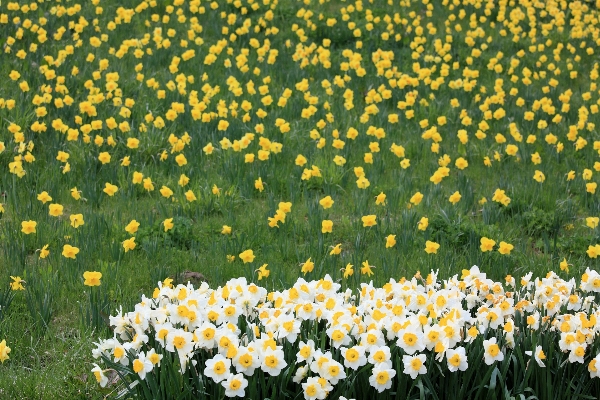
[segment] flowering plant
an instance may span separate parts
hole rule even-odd
[[[221,398],[226,397],[319,399],[345,397],[365,398],[369,396],[388,397],[405,392],[408,398],[417,398],[425,393],[439,399],[442,393],[453,393],[459,398],[486,398],[492,394],[535,395],[543,399],[552,392],[561,399],[592,392],[599,389],[600,363],[600,309],[598,305],[600,273],[588,269],[577,286],[574,278],[566,282],[551,271],[546,277],[533,280],[531,272],[518,281],[509,275],[504,282],[493,282],[476,266],[442,282],[433,270],[425,279],[418,275],[411,279],[391,280],[380,288],[364,282],[357,294],[349,289],[345,291],[327,275],[321,280],[308,282],[301,278],[289,289],[270,292],[242,278],[229,280],[225,286],[212,290],[206,282],[195,290],[191,284],[174,286],[160,281],[151,298],[144,297],[131,312],[120,311],[109,319],[115,336],[99,342],[93,352],[94,357],[119,373],[128,390],[145,398]],[[94,372],[100,385],[106,385],[105,369],[95,364]],[[553,381],[566,383],[557,386]]]

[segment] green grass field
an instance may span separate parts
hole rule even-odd
[[[587,2],[443,1],[242,1],[124,0],[0,2],[0,11],[0,296],[0,336],[11,349],[10,359],[0,364],[0,399],[104,398],[119,385],[100,388],[91,372],[93,342],[112,335],[105,320],[121,306],[127,311],[169,276],[177,283],[207,281],[214,289],[233,278],[244,277],[272,291],[291,287],[299,276],[311,281],[329,275],[345,289],[371,281],[378,287],[393,279],[437,271],[444,280],[476,265],[491,279],[502,282],[506,275],[544,277],[550,271],[579,282],[586,269],[600,270],[600,202],[596,188],[600,173],[600,135],[597,128],[600,99],[598,53],[600,32],[596,4]],[[85,271],[102,273],[100,286],[83,285]],[[11,277],[22,278],[24,290],[10,290]],[[242,253],[252,249],[253,261],[244,263]],[[364,216],[376,216],[374,225],[365,227]],[[329,195],[334,204],[326,208],[319,202]],[[133,219],[139,223],[137,231],[125,229]],[[440,245],[434,254],[426,251],[433,242]],[[65,246],[79,250],[71,257]],[[315,269],[302,273],[312,261]]]

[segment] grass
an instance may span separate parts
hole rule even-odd
[[[0,366],[0,398],[101,398],[113,389],[99,390],[91,373],[93,341],[111,334],[99,315],[112,314],[120,305],[127,311],[162,280],[189,271],[200,272],[214,288],[239,275],[257,283],[256,269],[266,263],[271,275],[259,283],[271,290],[289,287],[300,275],[300,264],[311,258],[316,268],[306,279],[329,275],[351,289],[371,280],[376,284],[438,269],[441,277],[460,276],[462,270],[476,264],[493,280],[502,280],[506,274],[544,276],[550,269],[577,280],[587,268],[600,268],[585,252],[600,241],[600,230],[586,227],[586,218],[600,215],[598,195],[586,191],[586,183],[598,182],[598,124],[595,56],[585,53],[592,39],[575,37],[567,19],[573,17],[572,7],[566,9],[566,27],[532,35],[526,21],[515,22],[523,31],[518,42],[491,25],[499,4],[490,13],[466,3],[460,6],[468,15],[488,16],[479,23],[491,40],[477,37],[474,48],[465,44],[469,18],[450,20],[458,9],[444,1],[364,5],[362,10],[349,11],[350,2],[313,2],[309,6],[293,1],[236,4],[222,1],[216,11],[203,3],[205,14],[191,12],[189,3],[168,13],[169,1],[160,1],[126,21],[124,10],[138,7],[140,2],[104,0],[93,5],[64,2],[37,2],[37,10],[11,11],[8,1],[0,3],[0,14],[8,16],[0,25],[0,46],[5,52],[0,63],[0,141],[7,147],[0,155],[0,260],[0,285],[6,287],[14,275],[27,282],[0,319],[0,336],[12,349],[10,360]],[[222,49],[213,65],[203,62],[228,25],[231,34],[247,19],[253,26]],[[441,76],[442,65],[450,67],[443,83],[436,91],[421,77],[418,86],[397,87],[403,76],[419,77],[415,62],[430,72],[432,81]],[[46,79],[39,66],[54,70],[64,81],[74,105],[57,108],[53,99],[64,98],[56,79]],[[120,59],[114,54],[127,39],[146,40],[152,54],[137,58],[132,47]],[[91,93],[85,82],[91,82],[106,99],[95,104],[97,116],[86,115],[79,107]],[[388,41],[381,37],[389,23],[379,23],[369,32],[366,8],[379,18],[400,16]],[[479,250],[482,236],[515,245],[510,255]],[[379,73],[371,55],[380,48],[394,54],[388,78]],[[240,140],[250,131],[256,138],[241,152],[221,149],[220,139]],[[309,97],[295,86],[305,78],[318,109],[311,118],[300,117]],[[101,294],[95,329],[85,318],[91,289]],[[464,78],[467,70],[480,71],[473,91],[450,88],[449,83]],[[63,216],[50,217],[47,206],[35,198],[45,190],[64,208]],[[246,84],[251,78],[258,90],[266,76],[273,105],[263,105],[260,94],[249,94]],[[258,161],[261,135],[283,145],[280,152],[271,151],[267,161]],[[382,85],[392,97],[375,103],[379,110],[363,124],[360,119]],[[208,121],[193,119],[191,99],[193,90],[207,105]],[[291,211],[277,229],[267,226],[282,201],[293,203]],[[437,185],[429,181],[446,153],[450,158],[450,175]],[[9,171],[9,162],[30,152],[36,161],[21,163],[26,173],[22,178]],[[443,139],[436,154],[421,134],[436,125]],[[349,62],[344,49],[361,55],[365,77],[343,65]],[[100,288],[84,287],[82,273],[99,270],[103,275]],[[152,179],[155,189],[149,192],[131,182],[134,170]],[[56,118],[80,133],[72,142],[51,125]],[[158,48],[152,38],[157,27],[163,27],[163,41],[172,28],[171,46]],[[191,48],[197,52],[193,60],[180,62],[175,73],[168,71],[173,59]],[[354,167],[362,166],[371,185],[365,190],[357,188]],[[24,20],[41,25],[44,17],[48,40],[42,43]],[[588,144],[576,152],[568,131],[579,124],[578,133]],[[191,36],[192,16],[199,19],[203,44],[195,44]],[[396,105],[416,93],[412,119]],[[53,86],[51,102],[35,105],[34,95],[43,95],[44,84]],[[488,119],[480,106],[488,99],[492,112],[502,108],[507,116]],[[506,207],[492,201],[493,192],[500,187],[512,201]],[[186,131],[191,139],[182,149],[173,152],[170,134],[181,139]],[[331,67],[312,62],[316,51],[330,51]],[[184,93],[167,88],[181,73],[188,77]],[[165,115],[175,102],[184,104],[185,111],[170,122]],[[96,120],[104,121],[103,129],[90,131],[88,144],[82,126]],[[235,66],[242,49],[249,49],[247,73]],[[107,73],[119,73],[118,91],[107,91]],[[381,144],[372,164],[363,162],[372,141]],[[80,248],[75,260],[60,255],[65,243]],[[107,128],[107,118],[129,123],[131,131]],[[242,96],[231,93],[226,82],[230,75],[240,82]],[[435,40],[452,44],[447,61],[435,47]],[[318,166],[323,176],[302,180],[303,169]],[[36,234],[22,234],[21,221],[37,221]],[[128,117],[113,98],[134,99]],[[82,213],[86,224],[76,229],[70,225],[69,215]],[[251,248],[256,258],[251,264],[242,264],[238,254]],[[365,260],[375,267],[373,277],[360,276],[360,266]],[[503,101],[492,100],[497,79],[503,79]],[[55,159],[59,150],[69,153],[70,172],[63,173],[66,164]],[[275,105],[286,87],[293,92],[285,108]],[[149,114],[162,117],[167,125],[160,129],[144,118]],[[317,201],[329,194],[336,202],[331,209],[322,209]],[[140,230],[132,236],[123,229],[134,218],[140,223]],[[562,152],[544,140],[550,132],[565,146]],[[364,228],[360,217],[376,214],[377,226]],[[362,32],[358,39],[343,18],[345,12]],[[137,248],[125,253],[122,242],[135,235]],[[441,244],[437,254],[424,253],[427,240]],[[243,121],[242,101],[251,101],[250,121]],[[369,125],[385,130],[381,140],[367,134]],[[398,157],[388,149],[394,143],[405,147],[405,157]],[[107,182],[120,188],[113,198],[102,192]],[[356,274],[344,280],[341,268],[353,263]],[[165,93],[163,99],[146,82],[153,77]],[[484,140],[475,136],[482,120],[489,124]],[[323,219],[333,220],[333,233],[321,233]],[[346,89],[352,90],[354,109],[344,107]],[[524,66],[534,72],[531,85],[523,84]],[[278,118],[290,123],[290,131],[282,134],[276,124]],[[412,207],[409,201],[418,190],[424,195],[422,203]],[[46,123],[47,131],[36,133],[30,128],[35,121]],[[460,129],[468,130],[469,142],[461,143],[455,136]],[[63,62],[53,63],[68,46],[76,46]],[[342,150],[331,147],[337,131],[345,144]],[[221,11],[238,16],[230,27],[220,15]],[[423,35],[416,35],[412,22],[422,17]],[[416,225],[423,216],[429,217],[429,227],[421,232]],[[22,141],[8,130],[17,124],[25,135]],[[168,200],[158,192],[164,184],[175,194]],[[343,89],[335,84],[335,76],[350,76]],[[141,140],[137,150],[126,147],[128,137]],[[345,137],[350,126],[360,131],[355,141]],[[453,165],[460,156],[470,165],[462,171]],[[100,164],[99,152],[110,152],[111,163]],[[90,38],[108,35],[99,47],[92,47]],[[546,174],[543,184],[532,180],[536,169]],[[169,22],[154,22],[152,14],[172,16]],[[457,190],[463,195],[455,206],[447,200]],[[505,154],[508,143],[519,147],[515,157]],[[294,164],[299,153],[309,160],[304,168]],[[163,220],[174,218],[174,229],[164,232]],[[219,101],[230,107],[227,116],[219,116]],[[596,8],[587,5],[581,12],[597,18]],[[396,235],[396,246],[387,249],[386,236]],[[500,73],[487,66],[494,59],[504,68]],[[180,168],[174,158],[183,153],[188,163]],[[189,203],[183,193],[191,189],[198,200]],[[375,205],[375,197],[383,191],[386,205]],[[177,185],[182,173],[191,179],[185,187]],[[536,10],[536,18],[544,24],[551,18]],[[254,187],[259,176],[266,184],[263,192]],[[334,245],[341,244],[341,255],[328,254]],[[525,120],[524,111],[535,111],[535,121]],[[225,132],[217,128],[220,119],[230,122]],[[279,52],[274,63],[267,61],[272,48]],[[70,195],[74,186],[82,192],[80,201]],[[202,151],[209,142],[217,149],[210,155]],[[558,43],[568,43],[558,57],[554,51]],[[510,123],[515,123],[522,138],[510,133]],[[51,252],[45,259],[38,257],[45,244]],[[13,69],[22,75],[17,81],[7,78]],[[553,115],[546,106],[536,107],[536,101],[554,105]],[[53,37],[61,26],[67,28],[60,40]],[[255,114],[260,107],[269,113],[263,120]],[[536,166],[531,157],[537,151],[543,162]],[[335,155],[346,158],[342,167],[333,162]],[[568,273],[558,266],[564,258],[570,265]],[[176,22],[177,10],[187,17],[185,23]],[[475,47],[483,54],[466,62]],[[254,163],[244,163],[245,153],[256,156]],[[301,17],[300,10],[314,10],[311,18]],[[231,235],[220,234],[224,224],[232,227]],[[263,56],[253,46],[252,37],[259,40]],[[407,170],[399,166],[402,158],[411,159]],[[22,92],[19,82],[27,81],[31,91]],[[330,94],[322,84],[326,78],[333,85]],[[558,80],[557,88],[548,88],[550,77]],[[584,168],[592,172],[591,180],[583,180]],[[98,66],[101,59],[109,60],[106,71]],[[266,28],[278,27],[278,35],[267,34]],[[412,56],[419,45],[424,46],[417,60]],[[461,113],[471,117],[472,125],[465,125]],[[335,27],[325,25],[328,18],[337,18]],[[397,113],[401,122],[390,122],[389,115]],[[505,135],[506,144],[494,139],[497,133]],[[120,23],[109,29],[109,22],[120,16]],[[507,14],[521,6],[509,2]],[[124,156],[132,159],[129,166],[120,165]],[[574,180],[565,179],[570,170],[577,172]],[[551,121],[557,113],[563,116],[559,124]],[[490,157],[493,166],[484,166],[484,157]],[[103,145],[93,143],[97,135],[104,139]],[[27,53],[23,60],[16,56],[20,49]],[[438,123],[437,117],[446,116],[447,124]],[[323,47],[323,39],[331,39],[330,47]],[[319,138],[327,140],[324,147],[317,146]],[[512,59],[520,62],[510,73]],[[434,8],[428,17],[426,2]],[[315,43],[309,56],[304,49]],[[110,135],[116,146],[106,144]]]

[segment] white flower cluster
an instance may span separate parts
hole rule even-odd
[[[242,278],[230,280],[225,286],[212,290],[205,282],[196,290],[191,284],[175,286],[159,283],[151,299],[144,296],[131,312],[110,317],[115,334],[114,338],[101,341],[93,352],[95,358],[105,357],[132,369],[142,380],[160,365],[164,353],[178,354],[181,374],[191,367],[224,387],[226,396],[243,396],[250,380],[257,368],[272,376],[277,376],[286,368],[294,369],[293,381],[301,385],[306,399],[322,399],[349,374],[368,364],[372,367],[369,382],[379,392],[389,389],[398,371],[393,368],[392,349],[401,348],[403,372],[415,379],[418,375],[427,373],[426,354],[434,354],[437,362],[446,364],[451,372],[469,369],[469,350],[477,338],[483,337],[484,362],[489,365],[503,360],[507,348],[512,348],[519,331],[530,330],[543,335],[550,331],[560,333],[559,349],[569,354],[569,361],[583,363],[587,350],[600,333],[600,312],[593,296],[600,292],[600,273],[587,269],[578,288],[574,278],[567,282],[551,272],[544,278],[531,281],[531,273],[522,278],[518,287],[514,278],[507,276],[505,284],[491,280],[475,266],[455,277],[439,282],[434,271],[425,278],[418,275],[410,280],[391,280],[380,288],[364,283],[356,294],[349,289],[345,291],[327,275],[321,280],[308,282],[301,278],[288,290],[270,292]],[[591,378],[600,376],[600,354],[587,364]],[[542,346],[527,351],[543,368],[545,356]],[[101,368],[97,365],[94,371],[100,384],[105,385],[106,379]],[[295,359],[285,359],[285,350],[291,347],[298,350]],[[198,365],[199,358],[205,360],[204,365]]]

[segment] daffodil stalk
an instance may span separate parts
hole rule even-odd
[[[0,292],[0,323],[2,321],[18,290],[19,291],[25,290],[24,284],[25,282],[19,277],[11,277],[12,281],[10,284],[5,286]]]
[[[30,314],[34,322],[32,329],[33,332],[41,336],[45,333],[48,326],[54,313],[55,307],[54,301],[56,293],[57,278],[56,274],[51,274],[45,279],[27,279],[28,283],[25,293],[26,295],[26,303]]]
[[[86,327],[91,327],[98,331],[108,328],[107,320],[106,319],[109,311],[109,304],[108,295],[101,285],[102,273],[98,271],[87,271],[83,273],[84,284],[87,288],[87,304],[80,306],[80,314],[82,318],[82,325]]]

